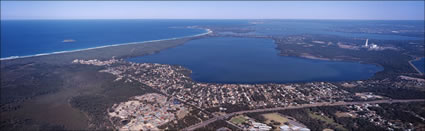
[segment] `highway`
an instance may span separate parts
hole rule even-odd
[[[336,102],[332,103],[328,102],[320,103],[309,104],[305,104],[294,106],[282,107],[270,108],[262,109],[248,110],[230,113],[222,116],[217,116],[213,118],[209,119],[183,129],[183,130],[188,131],[192,131],[199,128],[203,127],[218,120],[223,120],[229,118],[234,115],[242,114],[246,113],[265,112],[282,110],[291,109],[296,109],[313,107],[328,106],[334,106],[351,105],[368,104],[372,104],[391,103],[399,103],[418,102],[424,102],[425,100],[425,99],[407,99],[403,100],[382,100],[368,101],[348,102]]]

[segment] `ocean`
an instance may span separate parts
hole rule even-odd
[[[203,29],[185,28],[188,26],[199,24],[217,24],[217,22],[211,21],[162,20],[1,20],[1,58],[16,56],[23,56],[40,54],[81,49],[132,42],[137,42],[172,38],[190,36],[207,32]],[[240,21],[226,21],[218,23],[222,25],[230,25],[238,23]]]

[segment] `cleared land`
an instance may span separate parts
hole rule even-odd
[[[277,128],[275,129],[279,129],[279,127],[285,125],[284,123],[291,121],[287,118],[282,116],[281,114],[277,113],[268,113],[266,114],[262,114],[262,115],[266,120],[266,124],[271,124],[275,127]],[[277,122],[279,123],[276,123]],[[274,124],[275,123],[277,124]]]
[[[339,112],[339,111],[335,113],[335,116],[340,117],[350,117],[355,118],[357,117],[349,112]]]
[[[235,124],[240,124],[248,120],[246,119],[245,119],[243,115],[239,115],[234,117],[229,121]]]
[[[265,122],[270,122],[272,120],[283,124],[284,123],[289,121],[289,119],[280,115],[279,113],[266,113],[268,114],[263,114],[263,116],[268,120]]]
[[[312,119],[317,119],[322,121],[326,123],[324,124],[334,125],[337,129],[346,131],[348,129],[346,129],[341,125],[337,123],[332,119],[324,115],[321,115],[315,112],[308,112],[309,117],[314,118]]]

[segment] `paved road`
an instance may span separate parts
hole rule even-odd
[[[223,120],[229,118],[234,115],[248,113],[262,112],[275,111],[289,109],[296,109],[312,107],[327,106],[334,106],[349,105],[368,104],[390,103],[398,103],[417,102],[424,102],[425,100],[425,99],[408,99],[404,100],[383,100],[369,101],[349,102],[339,102],[331,103],[327,102],[325,103],[305,104],[301,105],[284,107],[270,108],[262,109],[248,110],[230,113],[222,116],[218,116],[199,123],[183,129],[183,130],[187,131],[191,131],[205,126],[209,124],[218,120]]]
[[[425,75],[411,62],[414,61],[422,59],[420,58],[416,58],[416,59],[408,61],[409,64],[417,71],[419,75]]]

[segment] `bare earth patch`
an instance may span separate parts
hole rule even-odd
[[[339,48],[348,49],[355,50],[359,50],[359,47],[357,46],[345,44],[338,42],[337,44]]]
[[[329,60],[331,59],[319,57],[311,55],[311,54],[306,53],[302,53],[301,52],[300,57],[311,59],[322,60]]]
[[[339,112],[339,111],[334,114],[338,117],[347,117],[356,118],[357,116],[356,115],[349,112]]]

